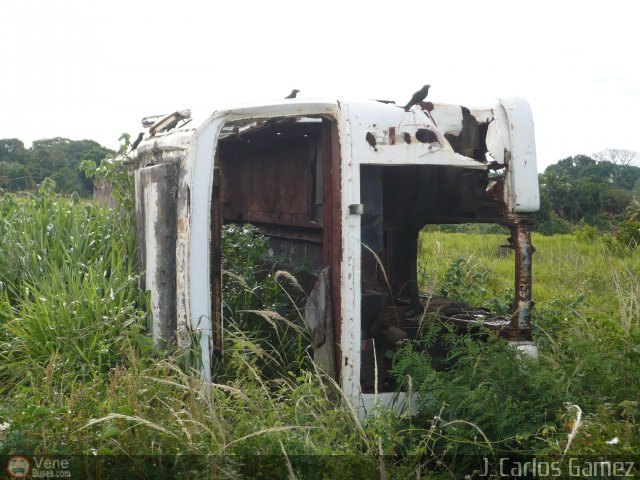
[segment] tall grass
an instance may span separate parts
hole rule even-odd
[[[635,329],[640,328],[640,272],[627,264],[626,268],[612,272],[612,282],[615,288],[616,298],[618,302],[620,313],[620,321],[625,332],[629,334]]]
[[[546,236],[534,233],[531,239],[537,250],[533,256],[533,296],[537,304],[558,303],[568,307],[579,299],[582,314],[609,318],[616,321],[620,320],[620,294],[633,297],[632,285],[640,270],[640,251],[636,249],[612,249],[604,237],[583,238],[578,235],[560,235]],[[512,250],[500,250],[499,246],[507,243],[507,235],[423,232],[420,237],[419,249],[421,253],[419,261],[423,289],[437,290],[448,266],[460,257],[472,268],[471,275],[475,272],[486,272],[489,277],[486,284],[490,294],[503,296],[512,292],[514,280],[514,259]],[[620,280],[620,291],[615,287],[616,277]],[[469,294],[474,294],[471,288],[466,288]]]
[[[130,219],[125,216],[97,208],[90,203],[80,204],[77,198],[63,198],[46,191],[41,196],[19,201],[9,194],[0,201],[1,240],[0,273],[0,323],[2,327],[0,350],[0,378],[17,380],[26,379],[34,365],[45,365],[52,357],[56,358],[56,372],[95,379],[117,365],[131,341],[143,348],[148,342],[145,332],[147,315],[144,308],[144,297],[138,292],[134,248]]]
[[[299,312],[304,299],[291,274],[282,273],[276,259],[262,262],[268,254],[268,242],[249,227],[229,227],[225,232],[225,360],[217,365],[214,383],[205,383],[183,360],[181,351],[156,350],[146,334],[146,298],[138,290],[130,209],[108,210],[43,191],[39,196],[20,198],[5,195],[0,202],[0,421],[0,454],[84,454],[104,459],[87,478],[152,477],[157,471],[182,478],[262,476],[268,477],[399,478],[473,473],[483,455],[495,456],[503,452],[556,453],[617,452],[617,446],[605,442],[617,436],[626,452],[640,452],[638,438],[640,386],[638,304],[639,253],[612,252],[603,244],[571,236],[533,237],[538,251],[534,256],[535,338],[541,353],[537,362],[524,359],[501,339],[485,334],[457,335],[428,318],[422,338],[402,345],[394,360],[398,381],[419,394],[419,416],[407,419],[380,408],[370,419],[360,420],[336,384],[315,367]],[[513,258],[502,258],[496,250],[504,236],[434,233],[422,235],[420,261],[424,288],[499,308],[508,307],[513,278]],[[584,411],[579,428],[574,426],[575,408],[567,410],[565,401]],[[441,350],[440,358],[428,354],[436,344]]]
[[[261,472],[268,477],[295,472],[316,471],[335,478],[350,478],[360,474],[379,475],[381,464],[380,453],[391,452],[396,442],[382,441],[372,427],[363,425],[334,381],[318,371],[312,363],[307,335],[301,328],[299,290],[292,275],[274,270],[266,271],[255,264],[266,251],[267,241],[250,228],[230,227],[225,231],[225,311],[227,322],[224,362],[217,365],[216,383],[204,383],[197,372],[180,366],[185,364],[178,351],[157,351],[146,334],[147,316],[144,297],[137,288],[133,230],[128,210],[105,210],[45,191],[40,195],[19,200],[8,194],[0,201],[2,281],[0,304],[0,424],[11,425],[0,433],[0,453],[24,455],[75,454],[117,456],[120,460],[139,455],[159,456],[157,464],[147,465],[146,475],[162,469],[183,474],[192,470],[196,479],[206,471],[225,478]],[[91,478],[118,478],[113,468],[92,472]],[[338,452],[350,461],[324,457]],[[399,464],[397,471],[415,466]]]

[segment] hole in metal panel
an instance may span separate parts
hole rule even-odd
[[[415,136],[418,141],[422,143],[430,143],[434,142],[438,139],[437,138],[436,134],[432,131],[427,129],[421,128],[416,131],[416,132]]]
[[[377,151],[376,144],[377,146],[377,142],[375,137],[371,132],[367,132],[366,137],[366,139],[367,143]]]

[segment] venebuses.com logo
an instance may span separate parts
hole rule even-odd
[[[20,479],[28,477],[31,467],[29,461],[26,457],[22,456],[14,456],[9,459],[7,466],[7,471],[12,478]]]
[[[28,478],[32,479],[45,478],[71,478],[71,474],[70,459],[64,459],[33,456],[30,461],[27,457],[21,455],[8,458],[6,470],[11,479],[21,479]]]

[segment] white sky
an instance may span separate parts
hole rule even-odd
[[[492,106],[496,97],[514,95],[525,97],[531,103],[536,129],[539,170],[567,156],[610,148],[640,149],[640,2],[632,0],[584,1],[453,1],[302,1],[110,0],[4,0],[0,8],[0,138],[19,138],[28,144],[35,139],[58,136],[94,140],[115,149],[122,131],[138,135],[141,117],[188,108],[202,114],[237,103],[258,102],[283,98],[293,87],[302,90],[298,97],[377,98],[406,103],[413,92],[427,82],[431,85],[429,100],[475,106]]]

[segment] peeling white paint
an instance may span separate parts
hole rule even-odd
[[[152,330],[155,341],[160,340],[156,337],[162,329],[159,323],[162,317],[161,310],[161,300],[155,280],[158,268],[157,259],[158,255],[156,238],[154,236],[156,222],[159,221],[157,205],[159,194],[157,184],[151,182],[144,190],[145,218],[145,247],[146,251],[145,274],[145,278],[149,280],[147,288],[150,292],[151,308],[153,317],[152,324]]]
[[[345,117],[349,119],[350,133],[351,155],[358,164],[405,165],[445,165],[477,169],[485,169],[486,165],[456,153],[444,136],[446,132],[436,125],[421,108],[415,107],[409,112],[395,106],[374,102],[344,102]],[[435,134],[436,140],[430,143],[422,143],[415,137],[419,129],[425,129]],[[371,146],[366,139],[369,132],[377,139],[375,147]],[[389,137],[389,128],[395,128],[395,144],[391,144]],[[458,133],[462,127],[462,114],[459,106],[453,106],[460,112]],[[406,143],[404,139],[405,132],[409,135],[410,143]]]
[[[506,128],[504,123],[501,124],[504,139],[508,134],[510,149],[510,156],[508,163],[505,186],[505,191],[508,208],[513,212],[522,213],[538,212],[540,204],[536,154],[535,137],[532,113],[526,100],[519,98],[504,98],[493,111],[502,112],[507,119]]]
[[[434,104],[434,108],[430,113],[439,131],[440,131],[444,134],[448,134],[459,135],[462,130],[462,119],[463,121],[462,107],[458,105],[438,104]]]
[[[493,111],[490,109],[486,109],[470,108],[470,113],[480,125],[487,124],[493,120]]]

